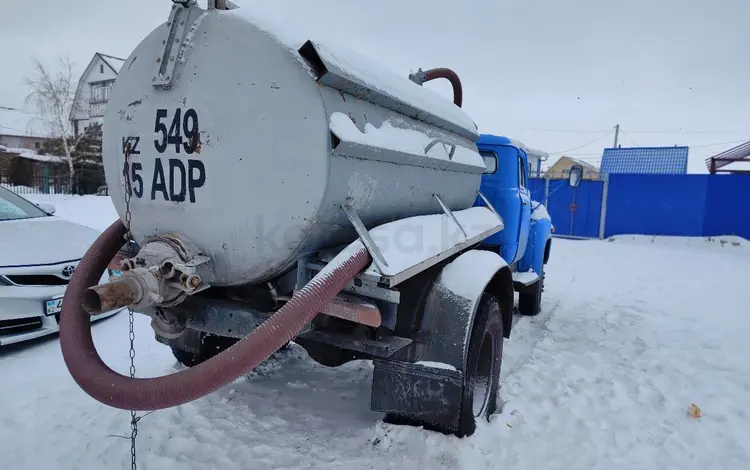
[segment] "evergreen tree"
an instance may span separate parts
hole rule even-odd
[[[74,161],[79,162],[91,163],[95,162],[101,164],[102,162],[102,125],[99,123],[93,123],[88,126],[84,136],[79,141],[75,151],[72,154]]]

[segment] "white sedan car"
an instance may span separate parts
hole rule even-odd
[[[99,235],[98,231],[66,220],[53,215],[55,210],[53,206],[46,204],[36,205],[0,185],[0,347],[59,332],[58,322],[66,287],[78,263],[88,248]],[[96,320],[114,315],[121,310],[115,310],[95,316],[91,320]],[[104,272],[100,282],[106,282],[109,276]]]

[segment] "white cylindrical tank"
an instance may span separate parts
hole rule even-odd
[[[178,232],[190,240],[212,260],[207,282],[218,286],[262,282],[284,273],[304,254],[351,241],[357,236],[341,206],[349,201],[367,227],[396,219],[442,211],[433,194],[438,194],[452,211],[473,206],[485,166],[476,148],[476,126],[464,112],[447,99],[357,55],[309,42],[290,44],[255,23],[243,10],[206,10],[174,4],[170,19],[145,38],[126,60],[113,87],[104,120],[103,157],[110,194],[120,218],[126,219],[126,176],[132,185],[130,205],[132,233],[138,242],[150,235]]]

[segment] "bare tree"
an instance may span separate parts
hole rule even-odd
[[[31,92],[26,99],[27,104],[31,103],[35,106],[37,116],[36,120],[44,126],[52,138],[60,139],[65,155],[61,156],[66,161],[69,171],[69,187],[72,191],[75,171],[73,155],[79,143],[87,133],[88,128],[75,137],[70,119],[71,111],[81,109],[82,103],[76,99],[77,80],[74,74],[74,67],[68,55],[59,59],[58,70],[54,72],[44,66],[36,57],[32,57],[35,69],[34,74],[25,78],[24,83],[31,88]]]

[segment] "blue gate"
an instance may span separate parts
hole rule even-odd
[[[549,180],[548,193],[547,192],[545,179],[533,178],[529,181],[533,200],[540,202],[544,200],[546,194],[550,195],[546,205],[555,229],[555,235],[588,238],[598,238],[600,234],[600,224],[604,191],[604,182],[599,180],[583,180],[577,189],[569,186],[567,179],[557,179]]]

